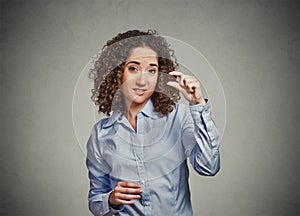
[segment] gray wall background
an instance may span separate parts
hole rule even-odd
[[[210,178],[197,176],[191,171],[191,180],[192,198],[195,215],[208,216],[264,216],[285,215],[292,216],[300,214],[299,203],[299,80],[300,34],[299,30],[300,6],[298,1],[173,1],[169,0],[157,1],[56,1],[5,1],[1,0],[1,74],[1,135],[0,154],[1,188],[0,215],[29,216],[42,215],[46,216],[61,215],[89,215],[87,204],[88,181],[84,155],[78,145],[72,125],[72,100],[74,88],[79,74],[89,60],[105,42],[117,33],[132,29],[157,29],[160,34],[176,38],[188,43],[203,53],[213,66],[223,85],[227,103],[227,125],[222,141],[221,153],[222,165],[221,171],[216,177]]]

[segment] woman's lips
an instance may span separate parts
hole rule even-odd
[[[146,89],[143,89],[135,88],[132,90],[136,93],[135,94],[139,95],[143,95],[146,91]]]

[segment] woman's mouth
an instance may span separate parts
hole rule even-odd
[[[139,95],[143,95],[146,91],[146,89],[143,89],[135,88],[132,90],[136,93],[135,94]]]

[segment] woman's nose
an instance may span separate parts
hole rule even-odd
[[[143,86],[146,85],[146,72],[142,71],[138,74],[137,73],[136,82],[139,86]]]

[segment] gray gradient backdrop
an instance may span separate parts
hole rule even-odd
[[[107,40],[117,33],[136,28],[145,30],[149,28],[157,29],[160,34],[176,38],[188,43],[203,53],[213,66],[223,85],[227,101],[227,123],[221,149],[222,168],[220,173],[215,177],[210,178],[197,176],[191,170],[191,179],[192,199],[195,215],[208,216],[267,216],[282,215],[295,216],[300,214],[299,205],[299,80],[300,34],[299,29],[300,7],[298,1],[170,1],[42,1],[5,1],[1,0],[1,75],[1,135],[0,154],[1,188],[0,215],[29,216],[54,216],[89,215],[87,204],[88,180],[85,165],[85,158],[77,143],[72,123],[72,98],[75,85],[80,72],[89,60]]]

